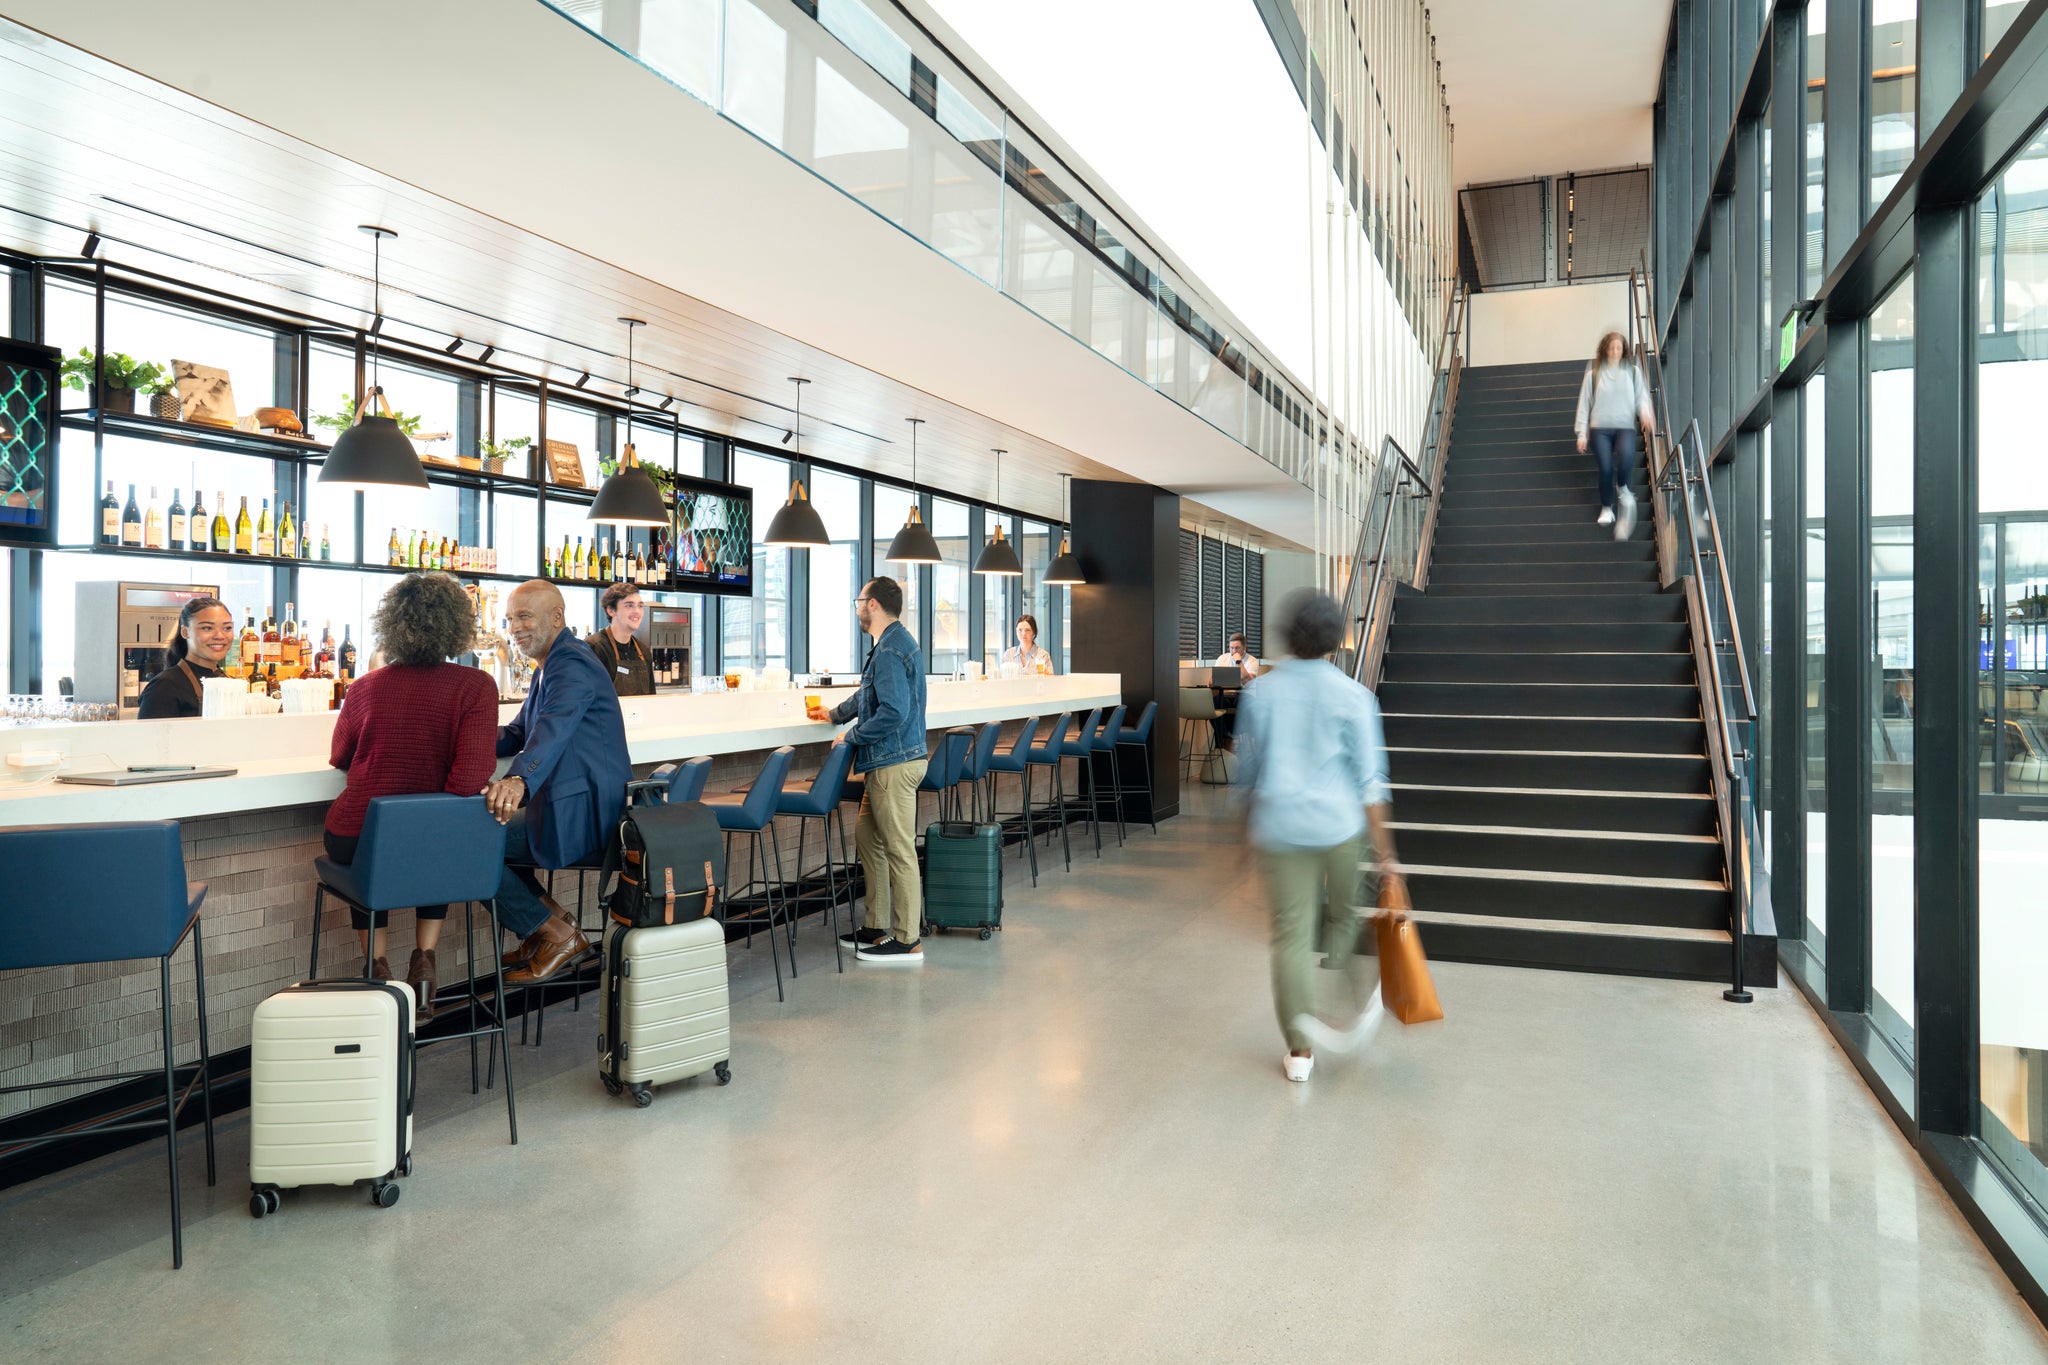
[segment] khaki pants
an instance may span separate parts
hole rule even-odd
[[[1277,1017],[1290,1049],[1308,1049],[1308,1040],[1292,1027],[1297,1016],[1315,1013],[1316,928],[1320,912],[1329,964],[1343,972],[1353,994],[1353,1012],[1364,1003],[1377,976],[1377,958],[1367,959],[1357,954],[1360,892],[1369,885],[1376,895],[1377,875],[1360,871],[1360,861],[1366,846],[1363,835],[1326,849],[1260,850],[1272,902],[1272,982]]]
[[[916,854],[915,833],[917,790],[927,770],[926,758],[874,769],[865,774],[865,792],[857,819],[856,844],[866,877],[866,927],[890,931],[897,940],[910,945],[919,941],[922,918],[921,882]]]

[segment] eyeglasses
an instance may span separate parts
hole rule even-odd
[[[874,599],[864,596],[853,598],[854,605],[866,603],[872,603]]]

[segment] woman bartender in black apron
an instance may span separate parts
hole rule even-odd
[[[656,692],[650,652],[635,636],[645,617],[645,604],[632,583],[614,583],[601,596],[601,606],[607,618],[607,627],[590,635],[587,642],[610,672],[618,696],[652,695]]]
[[[202,715],[202,679],[217,676],[236,635],[232,612],[217,598],[202,595],[187,602],[181,610],[176,635],[170,647],[171,665],[148,684],[141,696],[138,715],[141,719],[190,718]]]

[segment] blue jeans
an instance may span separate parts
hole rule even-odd
[[[1589,444],[1598,464],[1600,501],[1603,508],[1616,511],[1617,488],[1626,488],[1632,479],[1637,453],[1638,436],[1634,427],[1622,428],[1594,428],[1589,431]]]
[[[501,926],[523,940],[544,925],[550,912],[542,901],[543,886],[531,866],[512,867],[513,863],[531,863],[532,857],[527,834],[527,816],[524,810],[515,812],[506,825],[505,866],[495,900]]]

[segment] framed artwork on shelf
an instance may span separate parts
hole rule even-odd
[[[172,366],[175,384],[185,420],[197,424],[232,430],[238,427],[238,418],[228,370],[173,358]]]
[[[551,482],[564,487],[584,488],[588,487],[584,474],[578,447],[573,443],[549,439],[545,446]]]

